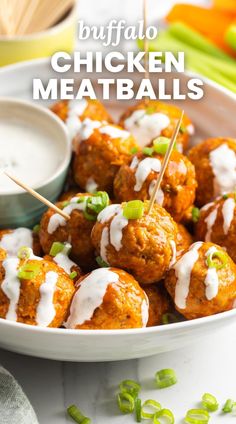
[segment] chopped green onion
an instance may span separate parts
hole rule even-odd
[[[72,280],[77,277],[78,273],[76,271],[72,271],[74,272],[71,272],[69,276],[71,280],[72,278]]]
[[[192,210],[192,221],[195,223],[197,223],[200,217],[200,209],[196,207],[193,207]]]
[[[185,126],[181,125],[179,131],[180,133],[185,134],[183,133],[188,133],[187,128]]]
[[[223,408],[222,409],[223,412],[226,413],[231,413],[233,410],[235,406],[235,402],[231,399],[228,399],[225,403]]]
[[[138,147],[134,147],[130,150],[130,154],[132,154],[132,155],[137,153],[138,151]]]
[[[17,257],[20,259],[25,259],[23,260],[29,259],[32,251],[29,247],[22,246],[24,247],[22,247],[18,250]]]
[[[119,388],[121,393],[127,393],[131,394],[135,399],[137,397],[140,391],[141,387],[138,383],[133,380],[125,380],[120,383]]]
[[[40,225],[38,224],[34,226],[33,229],[33,233],[36,233],[34,234],[39,233],[40,229]]]
[[[171,140],[169,138],[163,137],[157,137],[153,142],[153,148],[156,153],[163,155],[165,155],[167,151]],[[174,149],[176,149],[176,144],[175,142]]]
[[[164,417],[165,419],[166,417],[169,423],[169,424],[173,424],[175,423],[175,419],[173,413],[168,409],[161,409],[161,410],[155,413],[153,417],[153,424],[161,424],[158,418]]]
[[[154,148],[149,147],[145,147],[144,149],[143,147],[142,153],[147,156],[152,156],[154,150],[152,149]]]
[[[127,219],[139,219],[143,216],[144,208],[144,203],[140,200],[133,200],[126,203],[123,209],[123,216]]]
[[[207,260],[206,260],[208,268],[216,268],[216,270],[221,269],[226,265],[228,261],[226,252],[221,251],[216,251],[211,253],[207,256]],[[218,262],[220,261],[221,263]],[[216,259],[218,260],[215,260]]]
[[[35,278],[38,274],[40,270],[40,264],[31,263],[27,263],[21,267],[20,268],[18,272],[18,278],[23,279],[29,280]]]
[[[96,261],[98,265],[102,268],[106,268],[109,267],[109,264],[106,263],[101,257],[102,256],[98,256],[97,258],[96,256]]]
[[[118,406],[121,412],[125,414],[133,413],[135,405],[135,400],[131,394],[127,392],[122,392],[124,393],[119,393],[117,396],[117,400]]]
[[[68,415],[77,423],[80,424],[90,424],[91,422],[91,420],[87,417],[85,417],[82,413],[75,405],[72,405],[68,407],[67,410]]]
[[[152,419],[156,412],[160,411],[162,408],[160,403],[154,400],[150,399],[144,402],[141,408],[141,414],[142,418],[147,419]],[[148,411],[149,409],[154,410],[151,412],[147,412],[146,408],[148,407]]]
[[[187,413],[185,417],[185,423],[190,424],[206,424],[209,422],[210,416],[208,412],[208,411],[201,409],[190,409]]]
[[[156,383],[159,389],[160,388],[166,388],[171,386],[177,383],[177,378],[174,370],[172,369],[163,369],[155,373],[155,375]]]
[[[62,207],[63,209],[69,205],[71,203],[68,201],[64,201],[62,205]]]
[[[84,196],[80,196],[79,198],[78,196],[76,203],[81,204],[79,203],[83,203],[86,199],[86,197]],[[69,203],[70,205],[70,202]]]
[[[105,207],[109,205],[109,197],[107,193],[102,191],[98,191],[100,192],[96,192],[93,196],[89,196],[86,200],[86,206],[84,211],[84,215],[87,220],[92,221],[96,221],[97,217],[97,216]]]
[[[223,200],[227,200],[229,196],[226,194],[225,194],[222,196]]]
[[[176,316],[172,313],[166,313],[162,315],[162,322],[164,325],[172,323],[178,322],[178,320]]]
[[[217,410],[219,406],[219,405],[216,398],[211,394],[207,393],[205,393],[202,397],[202,404],[204,408],[211,412],[213,412]]]
[[[63,243],[59,242],[54,242],[51,247],[49,254],[49,255],[54,257],[58,254],[64,250],[65,246]]]
[[[140,398],[136,398],[135,401],[135,410],[136,422],[141,422],[142,418],[141,413],[141,400]]]
[[[155,108],[151,106],[149,106],[145,111],[146,114],[150,115],[156,112]]]

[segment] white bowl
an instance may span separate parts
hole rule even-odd
[[[236,310],[227,312],[200,319],[144,329],[97,331],[99,330],[73,330],[42,328],[12,322],[0,319],[0,346],[13,351],[40,357],[68,361],[101,361],[122,360],[147,356],[162,352],[173,350],[179,347],[183,347],[203,337],[211,336],[212,332],[234,323],[236,319]],[[225,136],[236,137],[236,122],[234,115],[236,104],[236,96],[205,79],[205,97],[199,102],[190,100],[174,102],[184,108],[187,114],[191,117],[197,128],[196,134],[193,139],[193,144],[206,137]],[[25,63],[0,70],[0,96],[16,96],[20,98],[31,98],[31,80],[36,75],[45,80],[56,75],[50,69],[48,61],[44,60]],[[117,115],[129,104],[125,102],[111,102],[110,107],[111,113]],[[178,75],[184,87],[190,74],[186,73],[185,75]],[[137,82],[143,75],[133,75],[133,79]],[[168,78],[169,84],[174,76],[170,75]],[[92,77],[95,81],[97,77],[94,73]],[[121,77],[128,77],[125,73]]]

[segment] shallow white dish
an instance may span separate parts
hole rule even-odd
[[[0,346],[16,352],[47,358],[68,361],[100,361],[121,360],[148,356],[156,353],[168,351],[188,345],[204,336],[210,336],[213,331],[236,322],[236,310],[223,313],[205,318],[168,325],[143,329],[98,331],[76,330],[52,329],[29,326],[0,319]],[[234,118],[234,113],[236,105],[236,96],[212,83],[205,81],[205,95],[203,99],[197,102],[190,100],[174,102],[185,110],[196,125],[196,134],[193,138],[193,144],[206,137],[223,136],[236,137],[236,122]],[[47,80],[51,77],[55,76],[51,70],[47,60],[37,60],[7,67],[0,69],[0,96],[6,96],[30,99],[32,91],[32,78],[37,77]],[[119,115],[124,108],[128,106],[128,102],[110,102],[110,110],[113,115]],[[190,74],[179,76],[184,86]],[[137,82],[143,75],[133,75],[133,79]],[[169,84],[174,76],[168,76]],[[92,74],[91,78],[96,80],[96,75]],[[125,72],[122,77],[126,77]]]

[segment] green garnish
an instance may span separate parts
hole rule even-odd
[[[18,272],[18,278],[23,279],[29,280],[35,278],[38,274],[40,271],[40,264],[28,263],[27,263],[21,267],[20,268]]]
[[[100,192],[96,192],[93,196],[89,196],[86,200],[86,204],[85,208],[84,213],[85,218],[90,221],[96,221],[97,217],[97,216],[105,207],[109,205],[109,198],[108,194],[104,191],[98,191]]]
[[[190,409],[187,413],[185,417],[185,423],[190,424],[206,424],[209,422],[210,416],[208,412],[208,411],[201,409]]]
[[[97,264],[102,268],[106,268],[109,267],[109,264],[106,263],[101,257],[102,256],[97,256],[96,259]]]
[[[229,196],[226,194],[225,194],[222,196],[223,200],[227,200]]]
[[[142,418],[141,413],[141,400],[140,398],[136,398],[135,401],[135,412],[136,422],[141,422]]]
[[[72,271],[74,272],[71,272],[69,276],[71,280],[72,278],[72,280],[77,277],[78,273],[76,271]]]
[[[40,228],[40,224],[38,224],[34,226],[33,229],[33,233],[37,234],[38,232],[39,234]]]
[[[162,315],[162,322],[164,325],[172,323],[178,322],[178,320],[176,316],[172,313],[166,313]]]
[[[64,201],[62,205],[62,207],[63,209],[69,205],[71,203],[68,201]]]
[[[49,254],[49,255],[54,257],[58,254],[64,250],[65,246],[63,243],[59,242],[54,242],[51,247]]]
[[[135,400],[132,395],[127,392],[122,392],[124,393],[119,393],[117,396],[117,400],[118,406],[121,412],[125,414],[133,413],[135,405]]]
[[[125,380],[120,383],[119,388],[121,393],[129,393],[133,398],[137,398],[139,393],[141,389],[141,387],[136,381],[132,380]]]
[[[159,418],[163,418],[162,417],[166,418],[169,422],[169,424],[174,424],[175,420],[173,413],[168,409],[166,409],[164,408],[154,414],[153,419],[153,424],[161,424],[161,421],[160,423]]]
[[[217,251],[210,253],[207,257],[206,263],[209,268],[216,268],[216,270],[222,269],[227,264],[228,260],[227,255],[225,252],[217,250]]]
[[[147,156],[152,156],[153,152],[154,152],[153,148],[149,147],[145,147],[144,149],[143,147],[142,153]]]
[[[202,404],[205,409],[210,412],[213,412],[217,410],[219,406],[219,405],[216,398],[212,394],[206,393],[202,396]]]
[[[123,216],[127,219],[139,219],[143,216],[144,210],[144,204],[142,201],[138,200],[133,200],[126,203],[123,209]]]
[[[68,415],[77,423],[80,424],[90,424],[91,422],[91,420],[87,417],[84,416],[80,410],[76,405],[72,405],[68,407],[67,410]]]
[[[160,403],[154,400],[150,399],[144,402],[141,408],[141,417],[145,419],[151,419],[154,417],[155,413],[161,410],[162,408]],[[152,412],[148,412],[149,410],[153,410]],[[148,408],[148,411],[145,409]]]
[[[195,223],[197,223],[200,217],[200,209],[196,207],[193,207],[192,210],[192,221]]]
[[[29,259],[32,251],[29,247],[22,246],[24,247],[22,247],[18,250],[17,257],[20,259],[25,259],[23,260]]]
[[[231,399],[228,399],[225,403],[223,408],[222,409],[223,412],[226,413],[231,413],[233,410],[235,406],[235,402]]]
[[[153,142],[153,149],[155,152],[156,153],[163,155],[165,155],[167,151],[171,140],[169,138],[163,137],[157,137]],[[175,144],[173,149],[176,149],[176,142]]]
[[[145,111],[146,114],[150,115],[156,112],[155,108],[151,106],[149,106]]]
[[[172,369],[163,369],[155,373],[155,375],[156,383],[159,389],[160,388],[166,388],[171,386],[177,383],[177,378],[174,370]]]
[[[185,134],[183,133],[188,133],[187,128],[185,126],[181,125],[179,131],[180,133]]]
[[[132,149],[131,147],[130,154],[132,154],[132,155],[137,153],[138,152],[138,148],[137,147],[133,147]]]

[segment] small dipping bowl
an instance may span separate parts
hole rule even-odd
[[[66,128],[62,121],[48,109],[42,107],[26,101],[17,100],[5,98],[0,98],[0,228],[12,228],[22,226],[31,227],[39,222],[41,216],[47,207],[22,189],[12,181],[3,173],[4,169],[35,190],[50,201],[54,203],[62,191],[66,177],[71,157],[71,146]]]

